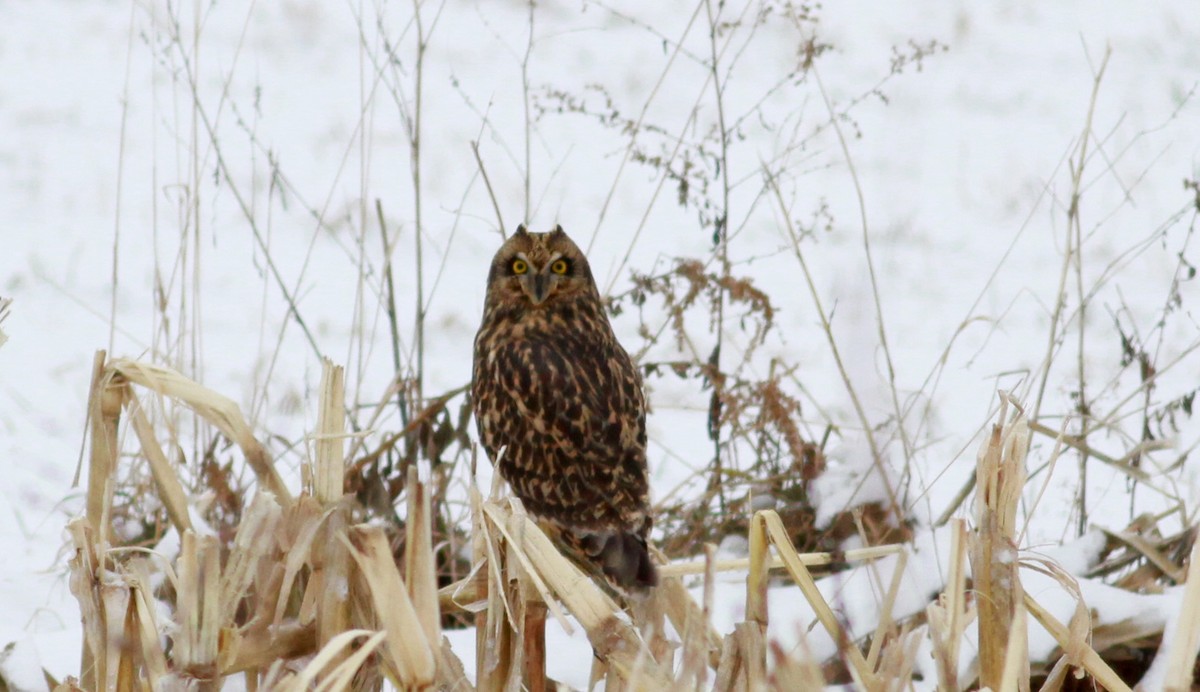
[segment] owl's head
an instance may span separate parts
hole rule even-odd
[[[598,297],[587,260],[579,248],[558,225],[549,233],[531,233],[522,225],[498,250],[491,264],[488,280],[487,302],[489,306],[505,306],[515,308],[540,308],[583,297]]]

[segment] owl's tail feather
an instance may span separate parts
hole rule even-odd
[[[590,562],[599,568],[606,580],[619,590],[626,593],[639,594],[658,584],[658,573],[651,559],[645,538],[637,533],[629,532],[605,532],[601,533],[588,533],[579,537],[579,546]]]

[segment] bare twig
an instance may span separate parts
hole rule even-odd
[[[395,298],[391,244],[388,234],[381,201],[377,197],[375,205],[383,249],[383,266],[386,294],[384,298],[384,305],[389,324],[393,371],[394,377],[398,378],[402,370],[401,365],[401,348]],[[408,415],[407,404],[402,391],[398,387],[396,397],[396,401],[402,425],[408,426]]]
[[[493,189],[491,182],[480,154],[478,140],[473,140],[470,145],[480,173],[483,179],[497,219],[498,228],[502,237],[505,237],[507,227],[503,221],[501,210]]]
[[[130,80],[135,34],[134,21],[137,4],[130,4],[129,29],[127,33],[126,60],[118,145],[117,167],[115,175],[115,209],[113,233],[110,299],[109,334],[107,352],[114,352],[117,315],[117,298],[119,282],[119,257],[121,222],[122,194],[124,175],[126,132],[129,106]],[[0,303],[0,315],[4,306]],[[0,333],[0,344],[4,338]]]
[[[877,332],[880,340],[880,347],[886,361],[889,390],[897,427],[902,443],[905,461],[904,468],[906,477],[910,467],[913,449],[906,427],[906,422],[897,391],[895,369],[891,356],[879,287],[872,254],[865,198],[848,144],[839,122],[838,114],[822,81],[818,67],[814,62],[810,69],[816,81],[843,154],[855,191],[859,211],[863,245],[875,310]],[[893,502],[897,520],[901,520],[900,507]],[[878,455],[879,451],[872,442],[872,453]],[[907,493],[907,479],[900,483]],[[894,494],[894,490],[889,487],[889,494]],[[883,482],[890,483],[885,476]]]
[[[416,273],[416,308],[415,323],[416,365],[414,372],[416,396],[418,401],[423,400],[423,387],[425,340],[425,305],[423,285],[423,254],[422,245],[424,230],[422,210],[423,192],[421,182],[421,137],[422,131],[424,62],[428,43],[428,37],[421,12],[421,0],[413,0],[413,9],[417,30],[416,66],[414,103],[410,128],[411,167],[414,198],[414,216],[415,230],[414,234]]]
[[[717,244],[717,258],[720,265],[720,274],[724,279],[730,276],[728,249],[728,222],[730,211],[730,186],[729,179],[728,134],[725,121],[725,107],[722,82],[718,71],[720,54],[717,47],[717,40],[719,13],[714,15],[711,0],[705,0],[705,7],[709,26],[710,70],[718,119],[720,154],[721,207],[713,231],[714,240]],[[708,432],[713,444],[713,466],[709,481],[709,491],[716,490],[721,512],[726,510],[725,486],[722,470],[722,409],[724,390],[724,379],[721,367],[721,352],[724,339],[724,318],[728,289],[723,283],[716,297],[716,326],[714,335],[716,342],[708,363],[712,371],[709,378],[712,388],[709,410]]]
[[[1068,232],[1073,235],[1073,243],[1068,245],[1068,257],[1074,254],[1073,265],[1078,303],[1077,326],[1078,331],[1076,361],[1078,384],[1076,407],[1080,417],[1080,437],[1086,439],[1090,430],[1092,417],[1086,389],[1085,349],[1086,317],[1087,303],[1083,283],[1083,262],[1082,255],[1083,235],[1080,217],[1081,188],[1083,173],[1088,160],[1088,147],[1094,113],[1101,81],[1111,53],[1111,47],[1107,45],[1102,62],[1094,78],[1092,94],[1076,160],[1071,172],[1072,176],[1071,200],[1068,212]],[[1088,520],[1087,493],[1087,453],[1082,453],[1079,462],[1080,471],[1077,534],[1082,535],[1086,531]]]
[[[792,221],[775,177],[769,171],[764,169],[768,185],[774,192],[793,250],[802,270],[810,296],[814,303],[822,329],[830,348],[841,378],[854,407],[871,452],[873,466],[880,475],[880,479],[888,494],[888,499],[896,520],[903,518],[902,507],[890,482],[880,451],[873,434],[871,425],[843,361],[840,350],[833,335],[832,327],[817,290],[800,244],[799,236]]]
[[[534,44],[535,14],[535,0],[528,0],[528,32],[525,50],[521,63],[521,75],[524,117],[524,143],[525,165],[523,185],[524,199],[523,221],[527,223],[532,220],[531,193],[532,167],[531,145],[532,141],[532,119],[530,111],[530,103],[529,64]]]

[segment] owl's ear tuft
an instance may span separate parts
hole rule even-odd
[[[565,233],[561,225],[556,224],[554,228],[551,232],[554,235],[564,235]]]
[[[520,224],[517,228],[515,236],[527,235],[527,229],[525,224]]]

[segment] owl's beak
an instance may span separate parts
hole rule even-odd
[[[521,285],[526,294],[535,306],[538,306],[546,300],[550,291],[550,282],[548,276],[541,274],[529,274],[522,277]]]

